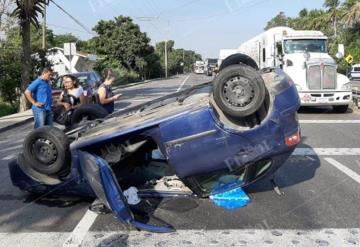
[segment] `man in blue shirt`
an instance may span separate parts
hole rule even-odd
[[[26,97],[32,105],[32,108],[35,122],[34,127],[35,129],[47,125],[52,126],[53,122],[52,103],[52,91],[49,82],[51,78],[53,72],[51,68],[46,68],[42,70],[42,75],[37,79],[32,82],[28,87],[25,92]]]

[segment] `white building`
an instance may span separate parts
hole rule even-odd
[[[55,47],[48,49],[46,57],[51,64],[54,71],[61,75],[68,73],[73,73],[80,72],[89,71],[93,70],[94,65],[96,61],[97,57],[96,55],[84,53],[82,52],[77,52],[76,55],[70,57],[64,55],[64,48]]]

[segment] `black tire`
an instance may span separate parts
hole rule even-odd
[[[26,161],[26,165],[30,166],[36,171],[42,174],[49,175],[55,175],[62,174],[70,169],[71,155],[69,149],[69,141],[67,137],[64,132],[54,127],[45,126],[45,127],[39,128],[33,131],[25,138],[23,146],[23,154]]]
[[[71,125],[74,125],[79,123],[84,120],[92,120],[104,118],[108,115],[108,112],[101,106],[97,104],[87,104],[81,106],[74,111],[72,115],[71,121]]]
[[[243,64],[239,65],[232,65],[223,69],[214,80],[214,87],[213,91],[214,99],[219,108],[226,114],[235,118],[243,118],[254,114],[263,104],[266,93],[266,88],[263,79],[256,69],[246,65]]]
[[[333,106],[333,110],[338,113],[346,113],[348,109],[348,105],[336,105],[338,106]]]

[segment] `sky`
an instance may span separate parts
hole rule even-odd
[[[53,0],[58,4],[86,27],[82,27],[76,23],[51,2],[47,12],[47,24],[56,34],[65,33],[72,33],[82,39],[87,39],[94,36],[91,30],[99,20],[109,20],[119,15],[130,16],[140,27],[141,31],[146,32],[151,39],[151,44],[170,39],[175,41],[175,47],[193,50],[201,54],[203,58],[218,57],[220,49],[226,48],[231,49],[236,48],[243,42],[262,32],[268,21],[282,11],[288,16],[292,17],[297,15],[300,10],[304,8],[310,9],[321,8],[324,0]]]

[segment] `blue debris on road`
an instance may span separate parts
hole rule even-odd
[[[237,188],[228,190],[223,192],[218,193],[215,190],[209,198],[218,206],[227,209],[236,209],[241,208],[246,206],[250,203],[251,199],[249,197],[243,190],[240,186]]]

